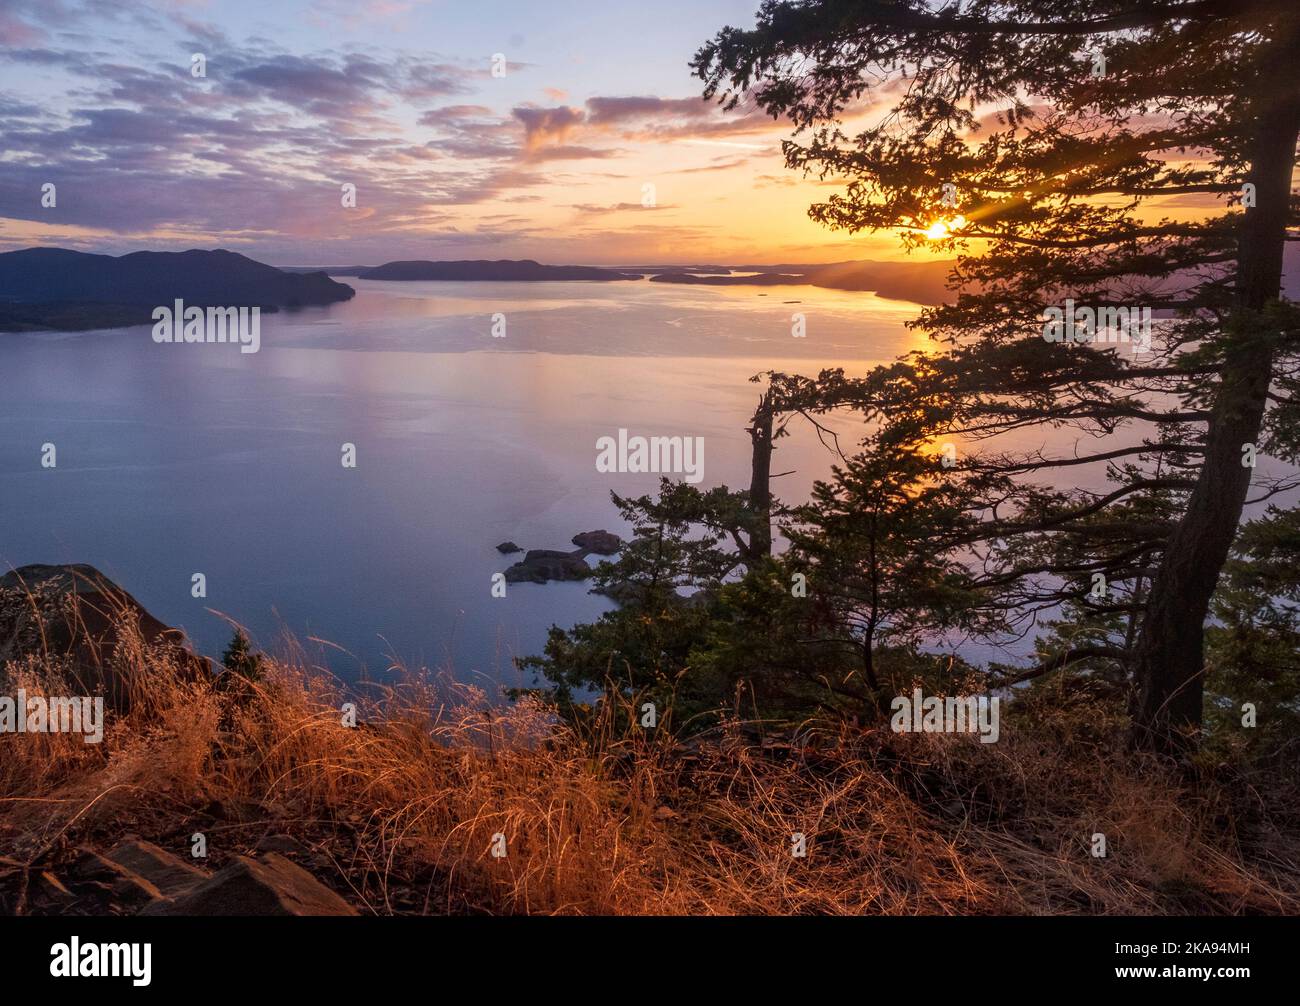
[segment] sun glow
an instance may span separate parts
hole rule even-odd
[[[959,215],[948,220],[942,220],[936,221],[925,230],[925,236],[931,240],[938,240],[948,237],[954,231],[965,227],[968,222],[964,216]]]

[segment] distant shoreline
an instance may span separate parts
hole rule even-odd
[[[176,297],[202,307],[258,306],[264,311],[329,304],[350,299],[356,291],[331,277],[344,276],[383,282],[645,282],[694,286],[765,287],[808,286],[873,295],[923,305],[939,304],[952,297],[945,285],[951,262],[876,262],[867,260],[827,264],[655,266],[628,268],[542,264],[532,260],[393,261],[379,266],[274,267],[228,251],[141,252],[115,257],[55,248],[34,248],[0,254],[0,332],[81,331],[150,324],[157,305],[171,304]]]
[[[631,267],[549,266],[530,260],[482,260],[448,261],[417,260],[386,263],[378,267],[354,266],[281,267],[286,271],[312,271],[367,280],[401,282],[411,281],[446,282],[645,281],[678,285],[775,287],[804,285],[850,292],[872,293],[880,297],[932,306],[952,299],[946,281],[954,263],[948,261],[922,262],[879,262],[867,260],[825,264],[642,266]]]

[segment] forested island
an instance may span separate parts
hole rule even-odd
[[[346,301],[354,295],[353,289],[320,272],[289,273],[226,250],[171,252],[140,251],[117,257],[58,248],[33,248],[0,254],[0,331],[79,330],[149,324],[154,308],[180,299],[197,307],[256,306],[266,312]]]

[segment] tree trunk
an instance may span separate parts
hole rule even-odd
[[[772,551],[770,478],[773,447],[773,431],[774,409],[769,394],[764,394],[754,415],[751,425],[748,429],[752,444],[751,481],[749,492],[749,503],[751,519],[748,559],[755,560],[770,557]]]
[[[1204,462],[1184,515],[1170,537],[1160,569],[1153,579],[1135,659],[1137,698],[1135,705],[1134,742],[1173,754],[1194,743],[1202,721],[1203,683],[1203,633],[1211,599],[1240,521],[1253,469],[1243,465],[1243,445],[1257,443],[1273,368],[1273,351],[1259,311],[1279,298],[1297,136],[1300,131],[1300,95],[1295,94],[1295,46],[1279,46],[1276,82],[1283,85],[1254,119],[1251,165],[1247,178],[1256,188],[1256,207],[1246,209],[1239,239],[1236,284],[1236,316],[1242,331],[1232,333],[1209,421]]]

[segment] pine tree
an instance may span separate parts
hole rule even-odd
[[[1135,682],[1135,741],[1173,752],[1194,741],[1202,720],[1205,621],[1257,469],[1242,462],[1249,455],[1295,458],[1300,317],[1280,293],[1284,248],[1297,217],[1291,184],[1300,125],[1300,9],[1278,0],[1172,0],[1162,3],[959,0],[936,10],[917,0],[766,0],[752,30],[726,28],[700,50],[693,63],[708,96],[754,104],[795,127],[784,148],[787,165],[847,184],[809,214],[833,229],[902,231],[905,243],[960,253],[952,279],[960,295],[917,319],[945,346],[855,382],[833,371],[789,388],[806,409],[853,407],[883,422],[938,402],[933,435],[978,442],[1009,432],[1073,428],[1083,441],[1078,452],[971,457],[969,465],[1016,475],[1027,484],[1016,506],[985,514],[987,544],[1083,533],[1081,522],[1137,498],[1173,498],[1174,516],[1133,526],[1125,551],[1145,573],[1143,590],[1131,598],[1138,631],[1117,656]],[[1049,322],[1080,306],[1161,313],[1149,353],[1101,341],[1112,332],[1083,315],[1085,342],[1053,341]],[[1045,473],[1065,482],[1079,464],[1114,462],[1121,481],[1106,492],[1053,493],[1026,480]],[[1079,557],[1039,562],[1030,577],[1069,576]],[[846,113],[872,109],[872,125],[851,136],[843,124]],[[1259,497],[1283,488],[1255,477]],[[1201,200],[1191,209],[1171,210],[1173,198]]]
[[[264,672],[263,656],[252,650],[250,641],[242,628],[237,628],[222,656],[221,660],[226,671],[248,681],[260,681]]]

